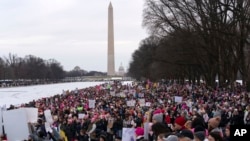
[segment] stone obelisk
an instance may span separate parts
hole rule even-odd
[[[108,52],[107,56],[108,56],[107,64],[108,62],[107,67],[107,75],[110,76],[114,76],[115,74],[115,68],[114,51],[114,34],[113,17],[113,8],[111,2],[110,3],[108,9]]]

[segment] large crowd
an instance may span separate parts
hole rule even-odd
[[[195,85],[187,83],[183,84],[179,84],[174,81],[163,81],[155,83],[150,81],[134,82],[123,84],[119,81],[115,81],[83,89],[78,89],[70,91],[64,91],[62,94],[29,102],[18,107],[12,105],[7,109],[9,110],[21,107],[34,107],[38,108],[38,119],[37,123],[30,123],[31,133],[27,140],[36,141],[121,141],[123,137],[123,128],[133,128],[136,141],[230,141],[230,125],[242,125],[246,124],[250,125],[250,94],[246,92],[243,86],[236,82],[234,86],[224,88],[216,87],[212,88],[203,83]],[[53,131],[48,132],[45,128],[45,124],[46,120],[44,115],[44,111],[49,109],[53,118],[53,122],[50,126]],[[89,100],[95,100],[94,107],[90,107]]]

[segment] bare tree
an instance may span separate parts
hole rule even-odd
[[[246,68],[244,49],[246,47],[247,39],[250,29],[249,30],[250,12],[250,1],[246,0],[156,0],[146,0],[146,7],[144,10],[144,19],[143,21],[144,25],[151,33],[163,38],[172,33],[178,31],[178,32],[189,31],[189,33],[196,33],[199,41],[193,40],[197,46],[196,47],[199,51],[205,52],[207,58],[203,65],[199,67],[203,69],[203,76],[207,79],[211,79],[212,83],[216,74],[219,76],[219,81],[221,85],[227,81],[231,83],[236,80],[237,72],[240,70],[244,78],[248,78],[247,73],[247,66]],[[198,55],[197,59],[201,59],[204,57]]]

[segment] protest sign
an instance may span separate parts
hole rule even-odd
[[[79,113],[78,116],[79,119],[83,119],[85,116],[85,114],[83,114]]]
[[[139,102],[140,106],[145,106],[146,104],[145,103],[145,99],[139,99]]]
[[[45,110],[44,113],[45,118],[46,122],[50,123],[51,125],[53,123],[53,119],[51,113],[51,111],[49,110]]]
[[[122,141],[136,141],[135,133],[135,129],[133,128],[123,128],[122,131]]]
[[[36,123],[38,119],[38,108],[21,108],[19,109],[24,109],[26,113],[27,119],[28,121],[26,122],[35,123]]]
[[[27,140],[28,136],[30,135],[29,131],[28,122],[27,124],[28,119],[27,118],[27,114],[25,110],[26,109],[13,109],[15,110],[11,110],[3,111],[3,123],[5,131],[6,134],[9,141]]]
[[[180,96],[175,96],[174,99],[174,101],[178,103],[182,102],[182,97]]]
[[[89,100],[89,108],[95,108],[95,100]]]

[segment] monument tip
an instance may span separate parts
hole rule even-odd
[[[112,4],[110,0],[109,7],[110,8],[112,8]]]

